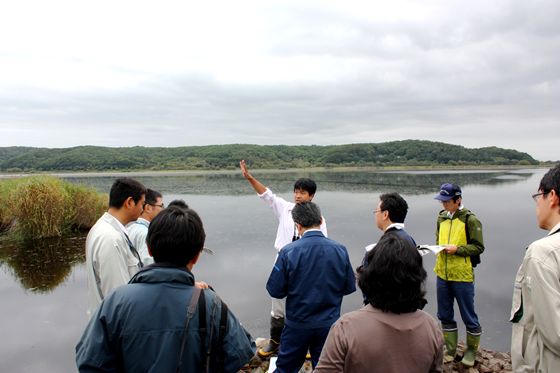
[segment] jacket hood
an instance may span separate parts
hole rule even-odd
[[[136,283],[144,283],[175,282],[193,286],[195,281],[193,274],[187,268],[175,266],[176,265],[161,263],[154,263],[143,268],[134,275],[129,282],[129,284]]]

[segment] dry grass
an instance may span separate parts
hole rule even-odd
[[[0,231],[8,229],[10,233],[14,233],[26,239],[33,239],[51,237],[59,237],[71,229],[84,230],[89,229],[107,208],[108,202],[108,195],[96,192],[93,188],[72,184],[54,177],[46,176],[40,176],[20,179],[5,180],[0,182]]]

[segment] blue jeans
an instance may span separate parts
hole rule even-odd
[[[307,329],[302,329],[290,327],[286,324],[282,332],[280,348],[276,365],[277,368],[275,372],[280,373],[297,373],[303,365],[308,349],[311,355],[313,369],[317,365],[321,351],[326,340],[330,327]]]
[[[474,307],[474,282],[463,282],[447,281],[437,277],[437,299],[438,307],[437,316],[441,322],[443,330],[453,330],[457,329],[457,324],[454,318],[454,300],[456,299],[458,304],[461,316],[468,332],[472,334],[480,334],[482,330],[476,313]]]

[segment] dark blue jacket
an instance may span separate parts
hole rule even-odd
[[[76,362],[80,372],[175,372],[186,318],[186,311],[193,292],[194,276],[188,269],[173,267],[164,267],[154,264],[137,273],[128,284],[115,289],[101,304],[95,312],[76,347]],[[225,357],[225,372],[236,372],[254,356],[254,343],[233,314],[228,311],[228,319],[227,330],[222,344]],[[202,372],[201,347],[197,309],[189,324],[187,340],[183,356],[182,372]],[[217,339],[220,316],[220,300],[212,290],[204,290],[200,297],[204,296],[206,301],[207,341],[209,340],[210,328],[214,329],[213,340]]]
[[[298,328],[314,328],[329,327],[339,318],[342,299],[344,295],[350,294],[356,290],[354,274],[346,248],[339,243],[326,237],[319,231],[308,231],[298,240],[285,246],[279,253],[276,262],[268,280],[266,287],[270,295],[275,298],[286,298],[286,325]]]

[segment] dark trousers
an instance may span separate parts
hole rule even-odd
[[[448,330],[457,329],[457,324],[454,318],[454,300],[457,300],[461,316],[468,332],[478,335],[481,331],[481,327],[476,313],[474,307],[474,282],[463,282],[447,281],[437,277],[437,300],[438,308],[437,315],[442,324],[443,330]]]
[[[320,354],[327,337],[330,327],[307,329],[302,329],[291,327],[285,324],[282,334],[280,348],[276,365],[276,372],[281,373],[297,373],[303,365],[308,349],[311,355],[313,369],[315,367],[319,359]]]

